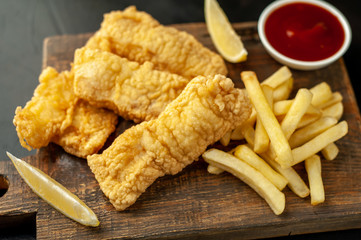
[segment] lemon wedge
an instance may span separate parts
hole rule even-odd
[[[221,8],[216,0],[205,0],[205,19],[208,31],[215,46],[219,53],[228,61],[232,63],[236,63],[246,61],[248,53],[244,47],[243,43],[231,25],[227,17]]]
[[[32,166],[31,165],[7,152],[8,156],[12,161],[20,175],[33,191],[40,197],[53,207],[62,213],[66,216],[84,225],[89,226],[95,227],[99,225],[99,221],[93,211],[83,202],[79,198],[73,194],[63,186],[50,177],[40,170]]]

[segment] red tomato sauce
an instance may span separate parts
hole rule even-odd
[[[308,61],[316,61],[324,59],[333,55],[341,48],[345,38],[345,34],[342,26],[338,19],[332,14],[326,10],[313,4],[303,3],[293,3],[281,7],[272,12],[266,20],[265,27],[265,34],[270,44],[279,52],[286,56],[297,60]]]

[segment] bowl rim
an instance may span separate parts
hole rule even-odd
[[[301,69],[314,69],[323,67],[328,65],[340,58],[346,52],[349,47],[351,43],[352,35],[351,28],[349,23],[345,16],[335,7],[329,3],[321,0],[276,0],[267,6],[262,12],[259,18],[257,27],[258,29],[258,34],[261,41],[264,46],[269,53],[279,59],[281,62],[290,64],[291,67]],[[329,57],[321,60],[313,61],[307,61],[297,60],[286,56],[277,51],[269,42],[265,34],[264,28],[266,20],[271,13],[277,9],[283,6],[294,3],[306,3],[315,5],[324,9],[332,14],[337,17],[342,26],[344,31],[345,37],[344,41],[340,49],[335,53]]]

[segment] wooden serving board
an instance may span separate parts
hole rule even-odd
[[[344,98],[344,112],[343,119],[349,123],[349,134],[338,142],[340,153],[335,161],[322,161],[322,172],[325,188],[326,202],[318,206],[311,206],[309,197],[302,199],[293,194],[289,189],[285,189],[286,199],[286,210],[281,216],[274,215],[268,205],[250,188],[227,172],[217,176],[207,173],[205,162],[201,160],[194,163],[175,176],[166,176],[159,179],[143,193],[136,203],[125,211],[117,212],[102,193],[85,160],[66,154],[58,145],[52,144],[37,151],[36,155],[24,158],[26,161],[39,168],[61,183],[78,196],[96,213],[101,223],[97,228],[85,227],[65,217],[36,196],[19,176],[10,161],[0,161],[0,174],[7,177],[9,187],[6,194],[0,198],[0,226],[6,227],[26,219],[36,219],[36,233],[38,239],[95,239],[132,238],[136,239],[151,238],[195,238],[200,239],[261,238],[356,228],[361,228],[361,128],[360,114],[343,60],[342,58],[328,67],[314,72],[294,71],[295,89],[302,87],[309,88],[323,81],[328,82],[334,91],[340,91]],[[276,62],[266,53],[259,40],[256,29],[256,22],[234,24],[235,29],[240,34],[249,53],[248,62],[237,64],[227,64],[229,75],[239,87],[243,87],[239,75],[242,70],[254,70],[260,79],[264,79],[282,66]],[[75,48],[82,47],[91,34],[59,36],[47,38],[44,43],[44,58],[43,67],[52,66],[59,70],[69,69]],[[204,23],[174,25],[179,29],[189,32],[210,49],[215,50]],[[296,168],[307,183],[307,180],[303,166],[299,164]],[[121,121],[118,130],[126,128],[131,123]]]

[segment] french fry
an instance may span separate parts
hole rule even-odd
[[[256,121],[255,131],[254,146],[254,150],[256,153],[260,153],[264,152],[268,149],[269,145],[269,138],[267,133],[259,117]],[[266,85],[261,86],[261,87],[264,94],[271,109],[273,108],[273,89]]]
[[[293,161],[290,166],[292,166],[303,161],[308,158],[320,151],[324,148],[329,144],[334,142],[338,140],[347,134],[348,130],[348,126],[346,121],[343,121],[328,129],[317,136],[311,140],[299,147],[293,149],[292,151],[293,157]]]
[[[344,109],[342,103],[342,95],[338,92],[332,92],[330,86],[325,82],[318,84],[309,90],[305,89],[299,89],[294,99],[287,99],[292,91],[293,83],[292,75],[287,67],[282,67],[260,84],[255,73],[250,71],[241,72],[241,78],[244,83],[246,91],[253,105],[251,117],[244,123],[225,135],[220,141],[224,145],[228,145],[229,141],[245,139],[247,143],[240,145],[228,153],[215,149],[211,149],[204,153],[203,159],[209,163],[208,172],[218,174],[224,171],[228,171],[242,180],[255,190],[259,195],[265,199],[276,215],[281,214],[285,206],[285,197],[281,190],[287,185],[297,196],[304,198],[311,194],[311,204],[316,205],[325,201],[325,197],[321,174],[321,160],[317,153],[321,152],[326,160],[334,160],[340,151],[334,142],[347,135],[348,129],[347,121],[337,122],[342,116]],[[309,188],[292,166],[304,161],[309,180]]]
[[[211,174],[219,175],[220,174],[224,172],[225,171],[221,169],[210,164],[209,164],[207,168],[207,171]]]
[[[302,128],[318,120],[323,115],[311,115],[305,114],[301,119],[298,124],[297,129]]]
[[[283,100],[275,102],[274,103],[273,107],[273,111],[276,117],[277,116],[284,116],[289,110],[293,102],[293,99],[289,99],[287,100]]]
[[[217,167],[210,164],[209,164],[207,168],[207,171],[212,174],[218,175],[224,172],[225,171]],[[235,151],[235,148],[234,148],[229,151],[227,153],[232,155]]]
[[[244,137],[242,133],[243,131],[242,129],[244,125],[254,126],[253,125],[255,124],[257,117],[257,113],[253,106],[252,109],[252,111],[250,117],[243,123],[235,128],[232,132],[231,136],[231,140],[239,140],[244,139]]]
[[[282,100],[274,103],[273,107],[273,111],[275,115],[275,116],[279,116],[286,115],[294,101],[294,99],[290,99],[288,100]],[[305,113],[305,114],[310,115],[315,115],[319,116],[321,115],[321,111],[317,108],[310,104],[308,108]]]
[[[274,89],[281,85],[292,77],[292,73],[291,72],[287,66],[284,66],[280,68],[269,77],[260,84],[263,85],[267,85]]]
[[[332,92],[330,86],[325,82],[321,82],[323,83],[318,84],[310,89],[311,93],[313,94],[312,105],[316,107],[318,107],[323,104],[324,104],[332,98]]]
[[[231,136],[231,140],[240,140],[244,139],[244,136],[242,132],[242,126],[238,126],[232,131]]]
[[[293,85],[293,81],[292,74],[288,67],[284,66],[283,66],[273,74],[261,83],[262,86],[266,85],[269,86],[274,89],[273,96],[274,101],[277,101],[287,99],[291,92]]]
[[[322,155],[324,156],[326,160],[334,160],[337,156],[339,152],[339,150],[335,143],[332,143],[328,144],[325,148],[321,150]]]
[[[302,117],[297,126],[297,130],[298,129],[302,128],[316,121],[322,117],[322,114],[320,110],[319,109],[319,114],[314,114],[316,113],[309,114],[306,112]],[[278,115],[280,116],[276,116],[277,120],[280,122],[282,122],[285,116],[286,115]]]
[[[240,140],[244,139],[244,137],[242,133],[242,126],[239,126],[234,129],[233,130],[231,134],[231,140]]]
[[[285,82],[276,88],[274,89],[273,96],[274,101],[278,101],[287,99],[290,95],[292,91],[293,85],[293,78],[291,77]]]
[[[238,145],[234,153],[234,155],[238,158],[242,160],[257,170],[262,174],[270,181],[280,190],[281,190],[287,185],[288,181],[281,175],[274,170],[261,158],[251,149],[248,146],[244,145]]]
[[[342,102],[337,102],[339,103],[334,104],[323,109],[322,108],[322,112],[323,116],[327,116],[336,118],[338,121],[342,117],[343,111],[343,106]]]
[[[255,73],[250,71],[245,71],[241,73],[241,77],[244,83],[249,97],[254,106],[263,125],[269,137],[271,143],[276,153],[277,157],[276,161],[279,162],[282,167],[286,167],[290,165],[293,161],[293,156],[288,142],[282,130],[265,97],[258,81]]]
[[[232,131],[230,131],[226,132],[222,138],[221,136],[220,142],[223,146],[227,146],[229,143],[231,139],[231,135]]]
[[[305,114],[310,115],[321,116],[322,114],[320,109],[315,107],[311,104],[310,104],[308,108],[305,113]]]
[[[272,87],[265,85],[261,85],[261,88],[267,101],[267,102],[269,105],[271,109],[272,111],[273,109],[273,93],[274,89]]]
[[[337,123],[337,119],[330,117],[324,117],[294,132],[289,139],[289,143],[292,149],[301,145],[305,143],[315,137],[329,128],[333,126]]]
[[[295,98],[289,110],[285,116],[281,123],[281,127],[284,133],[286,138],[289,139],[292,134],[296,129],[301,119],[309,107],[311,103],[312,99],[312,94],[309,90],[302,88],[297,93]]]
[[[242,126],[241,130],[244,137],[248,143],[249,144],[252,146],[253,149],[254,145],[255,132],[253,128],[250,124],[246,124]]]
[[[260,119],[261,118],[257,118],[255,129],[254,146],[254,150],[256,153],[260,153],[264,152],[268,149],[269,145],[269,138],[267,133]]]
[[[343,99],[342,94],[341,96],[340,92],[333,92],[332,95],[331,99],[326,102],[325,103],[318,106],[321,109],[326,108],[337,103],[342,101]]]
[[[255,108],[253,106],[252,108],[251,114],[250,117],[242,124],[248,124],[252,126],[254,126],[255,123],[257,118],[257,113]]]
[[[309,189],[305,183],[299,175],[292,167],[284,168],[283,168],[275,161],[265,153],[260,155],[262,156],[261,157],[268,163],[277,171],[284,177],[285,177],[288,182],[288,187],[298,196],[302,198],[308,197],[309,193]]]
[[[243,181],[258,193],[268,204],[274,213],[277,215],[281,214],[284,210],[285,206],[285,195],[276,187],[265,177],[261,173],[250,166],[246,163],[230,154],[217,149],[210,149],[202,154],[203,159],[207,162],[212,165],[220,168],[232,174]]]
[[[321,164],[320,157],[317,155],[313,155],[305,160],[305,166],[308,176],[310,189],[311,203],[312,205],[316,205],[324,202],[325,200],[325,196],[323,183],[321,173]]]

